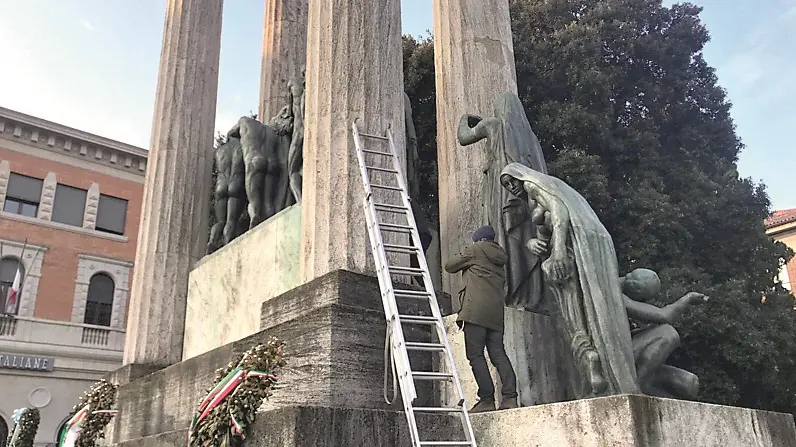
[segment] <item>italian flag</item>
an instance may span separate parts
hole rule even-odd
[[[21,279],[21,272],[18,268],[12,285],[8,293],[5,312],[11,314],[16,313],[17,301],[17,296],[19,291]]]

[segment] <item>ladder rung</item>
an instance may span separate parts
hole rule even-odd
[[[409,226],[403,225],[384,223],[378,223],[380,229],[386,231],[402,233],[410,233],[413,228]]]
[[[423,269],[418,268],[395,266],[387,266],[391,274],[401,275],[418,276],[423,276],[425,272]]]
[[[463,411],[463,407],[415,407],[412,409],[416,412],[433,413],[455,413]]]
[[[453,375],[449,373],[433,372],[412,372],[412,377],[416,380],[449,380],[453,379]]]
[[[399,187],[376,184],[370,184],[371,188],[375,188],[388,190],[397,191],[404,191]]]
[[[421,441],[420,444],[421,447],[424,446],[474,446],[473,442],[469,441]]]
[[[399,296],[407,298],[427,298],[432,297],[430,293],[423,291],[410,290],[398,289],[394,289],[394,293],[397,298]]]
[[[393,169],[380,167],[365,165],[366,168],[372,170],[390,173],[398,174],[398,171]]]
[[[362,152],[365,153],[371,154],[388,156],[392,156],[392,153],[388,152],[380,151],[376,151],[363,149]]]
[[[440,343],[413,342],[405,342],[406,349],[416,351],[445,351],[445,345]]]
[[[407,208],[401,205],[395,205],[380,203],[374,203],[374,206],[377,211],[396,213],[405,213],[407,210]]]
[[[437,324],[438,320],[432,316],[426,316],[404,315],[399,315],[399,319],[401,323],[415,324],[426,325],[432,325]]]
[[[385,251],[399,253],[414,254],[418,252],[419,250],[417,247],[391,244],[383,244]]]
[[[387,141],[388,139],[387,137],[376,135],[364,133],[360,133],[358,134],[362,137],[377,139]]]

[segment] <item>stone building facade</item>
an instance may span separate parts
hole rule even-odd
[[[765,221],[766,233],[774,239],[783,243],[793,250],[796,250],[796,208],[791,209],[779,210],[773,212]],[[796,257],[794,257],[780,270],[779,277],[784,287],[788,290],[792,292],[796,284]]]
[[[42,416],[36,445],[55,445],[58,434],[72,407],[85,390],[105,374],[118,368],[122,363],[128,298],[136,246],[147,159],[146,150],[70,128],[0,107],[0,315],[0,358],[0,446],[4,441],[4,433],[12,426],[11,415],[15,408],[38,406]],[[18,270],[22,285],[13,305],[8,298]]]

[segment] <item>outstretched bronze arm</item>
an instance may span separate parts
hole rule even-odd
[[[630,318],[644,322],[663,324],[674,324],[691,305],[706,303],[709,299],[706,295],[695,292],[690,292],[673,303],[660,308],[651,304],[635,301],[623,293],[624,303],[627,313]]]
[[[461,117],[457,135],[459,143],[463,146],[471,145],[487,137],[488,135],[488,126],[490,126],[500,122],[497,118],[491,118],[483,119],[479,116],[475,115],[466,114]]]

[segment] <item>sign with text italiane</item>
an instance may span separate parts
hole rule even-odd
[[[54,358],[46,357],[33,356],[21,354],[13,354],[0,352],[0,369],[15,369],[35,371],[53,371],[54,367]]]

